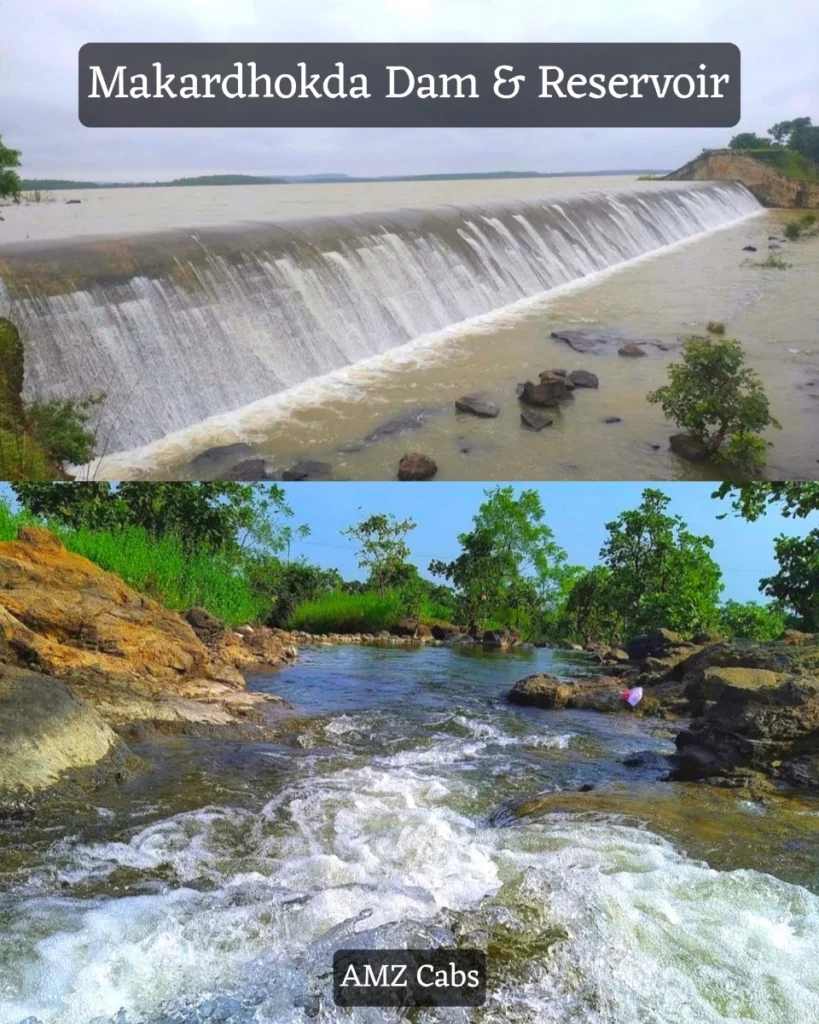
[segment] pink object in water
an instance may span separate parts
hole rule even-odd
[[[641,700],[643,696],[643,691],[642,687],[636,687],[622,692],[622,697],[631,707],[635,707]]]

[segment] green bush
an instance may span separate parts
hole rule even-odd
[[[271,598],[256,594],[242,573],[242,568],[231,555],[205,550],[187,552],[177,535],[169,534],[153,540],[144,528],[129,526],[114,530],[69,529],[51,524],[50,528],[59,536],[68,550],[87,558],[105,570],[117,574],[130,586],[176,611],[183,611],[200,605],[232,626],[251,621],[264,621],[270,613]],[[15,513],[6,502],[0,500],[0,540],[14,540],[20,526],[36,523],[36,518],[25,512]]]
[[[711,334],[724,335],[725,333],[725,327],[724,323],[716,321],[709,321],[706,326],[707,331]]]
[[[357,594],[335,591],[314,601],[304,602],[295,609],[288,622],[289,627],[315,633],[370,633],[392,628],[407,615],[405,595],[400,589],[388,589],[381,599],[375,590]],[[425,598],[420,603],[420,622],[429,624],[439,621],[448,621],[448,608]]]
[[[740,342],[734,339],[695,338],[689,339],[684,348],[682,362],[671,364],[668,369],[669,383],[647,395],[647,401],[660,404],[666,417],[674,421],[700,444],[704,458],[717,458],[732,465],[751,470],[764,466],[767,444],[758,435],[768,427],[780,427],[770,413],[769,403],[761,381],[755,371],[744,365],[744,356]]]
[[[718,631],[728,639],[744,639],[760,642],[770,642],[778,639],[786,628],[786,617],[781,607],[775,603],[764,605],[751,601],[743,603],[729,599],[720,609],[719,616]]]

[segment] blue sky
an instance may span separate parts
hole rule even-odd
[[[337,567],[346,578],[360,578],[353,542],[341,536],[340,531],[373,512],[390,512],[401,518],[412,518],[418,526],[408,537],[412,560],[424,571],[432,558],[450,559],[458,553],[457,535],[467,530],[489,484],[436,482],[428,485],[409,485],[400,483],[334,482],[283,485],[294,514],[293,524],[309,523],[312,536],[293,545],[292,553],[322,565]],[[714,556],[724,572],[724,599],[759,600],[758,580],[776,570],[772,540],[781,533],[804,536],[815,523],[815,516],[803,521],[783,518],[774,510],[752,525],[732,515],[722,521],[715,518],[730,505],[710,498],[715,484],[685,483],[655,484],[672,498],[671,511],[681,515],[695,534],[708,534],[715,540]],[[646,486],[644,482],[606,483],[575,481],[566,483],[516,484],[516,490],[530,486],[539,492],[557,541],[567,550],[571,562],[589,566],[595,562],[605,537],[605,525],[625,509],[636,507]],[[0,496],[13,497],[7,485],[0,484]]]

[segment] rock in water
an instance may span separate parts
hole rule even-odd
[[[0,665],[0,795],[41,790],[58,782],[63,772],[96,764],[120,748],[120,740],[95,709],[74,694],[68,686],[59,680],[9,665]]]
[[[286,481],[327,480],[332,479],[332,467],[329,463],[308,459],[302,459],[295,462],[291,468],[282,473],[282,479]]]
[[[683,433],[670,436],[669,441],[670,447],[673,452],[682,458],[695,462],[700,462],[705,460],[708,456],[708,451],[706,446],[698,439]]]
[[[484,418],[494,418],[498,416],[500,412],[500,407],[494,402],[480,395],[468,395],[460,398],[455,401],[455,407],[457,411],[464,413],[470,413],[476,416]]]
[[[641,346],[635,343],[627,343],[617,350],[620,356],[636,358],[645,357],[647,354]]]
[[[263,458],[244,459],[226,471],[219,474],[219,479],[227,481],[272,481],[280,478],[281,474]]]
[[[556,407],[559,399],[565,395],[565,386],[560,378],[555,377],[554,380],[549,380],[536,384],[530,381],[524,382],[519,401],[538,407]]]
[[[193,469],[203,476],[217,473],[229,466],[235,464],[238,460],[247,459],[252,456],[253,450],[249,445],[243,442],[237,442],[232,444],[208,448],[194,457],[190,464]]]
[[[404,481],[422,481],[430,479],[436,475],[438,467],[433,459],[421,453],[407,453],[400,459],[398,470],[398,479]]]
[[[552,425],[554,421],[553,417],[544,413],[539,412],[533,409],[525,408],[521,410],[521,422],[524,427],[534,431],[539,431],[548,426]]]
[[[594,389],[599,388],[599,380],[596,374],[585,370],[573,370],[569,375],[569,380],[577,387],[589,388]]]

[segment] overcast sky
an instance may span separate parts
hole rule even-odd
[[[77,120],[77,51],[85,42],[184,41],[513,41],[606,42],[669,41],[736,42],[743,58],[743,120],[737,129],[763,132],[775,121],[808,114],[819,120],[819,4],[814,0],[673,0],[573,0],[567,4],[541,0],[195,0],[4,0],[0,13],[0,130],[4,143],[23,150],[25,177],[67,177],[97,180],[140,180],[223,172],[277,174],[340,172],[363,175],[516,169],[558,171],[628,168],[675,168],[704,147],[725,144],[731,129],[461,129],[144,130],[86,129]]]

